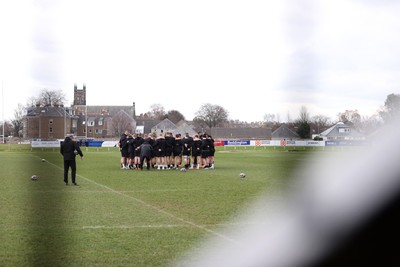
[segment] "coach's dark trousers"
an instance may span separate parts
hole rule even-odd
[[[151,159],[150,157],[142,156],[140,158],[140,169],[143,169],[144,160],[146,160],[147,170],[151,169],[150,168],[151,163]]]
[[[72,160],[64,160],[64,182],[67,183],[68,183],[68,173],[70,167],[71,169],[71,173],[72,183],[75,183],[76,175],[76,160],[74,159]]]

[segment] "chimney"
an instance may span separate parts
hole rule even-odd
[[[41,114],[40,109],[40,103],[38,102],[36,102],[35,107],[35,111],[37,115],[40,115]]]
[[[133,118],[136,119],[136,113],[135,106],[135,102],[133,102]]]

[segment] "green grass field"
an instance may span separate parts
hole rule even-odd
[[[114,148],[88,149],[82,148],[86,158],[82,161],[77,158],[79,187],[63,185],[62,158],[57,149],[33,149],[25,146],[4,146],[0,148],[0,181],[2,185],[0,191],[1,212],[0,231],[1,236],[0,251],[0,266],[169,266],[187,252],[199,245],[201,241],[210,236],[219,234],[219,228],[249,203],[263,193],[279,195],[287,185],[292,171],[311,153],[307,150],[290,153],[277,149],[219,149],[216,153],[216,170],[194,170],[182,172],[172,170],[164,171],[151,170],[143,171],[121,170],[119,166],[120,152]],[[245,172],[248,176],[244,179],[239,178],[239,172]],[[38,181],[31,181],[30,177],[34,174],[38,175]]]

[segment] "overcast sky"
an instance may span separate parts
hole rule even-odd
[[[135,101],[137,114],[149,111],[152,104],[161,104],[167,110],[179,110],[189,121],[204,103],[218,104],[227,110],[231,119],[262,121],[265,114],[275,114],[281,122],[298,117],[301,106],[306,106],[311,115],[325,115],[334,120],[339,112],[357,109],[362,116],[372,116],[383,104],[389,93],[400,93],[400,1],[380,0],[325,0],[261,1],[211,0],[198,1],[182,0],[143,1],[125,0],[102,1],[80,0],[60,0],[14,1],[0,0],[0,80],[2,84],[2,114],[6,120],[12,118],[18,103],[26,104],[29,97],[37,96],[42,89],[62,90],[67,98],[67,105],[72,104],[74,83],[87,85],[87,105],[130,105]]]

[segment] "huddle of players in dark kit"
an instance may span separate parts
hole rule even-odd
[[[214,162],[214,154],[215,152],[214,141],[211,136],[206,133],[195,134],[192,138],[187,132],[183,137],[179,133],[174,136],[171,132],[167,132],[158,136],[154,134],[132,134],[127,131],[122,135],[118,143],[121,153],[121,169],[143,170],[144,165],[148,171],[151,167],[158,170],[181,169],[181,165],[186,169],[212,169],[215,167]]]

